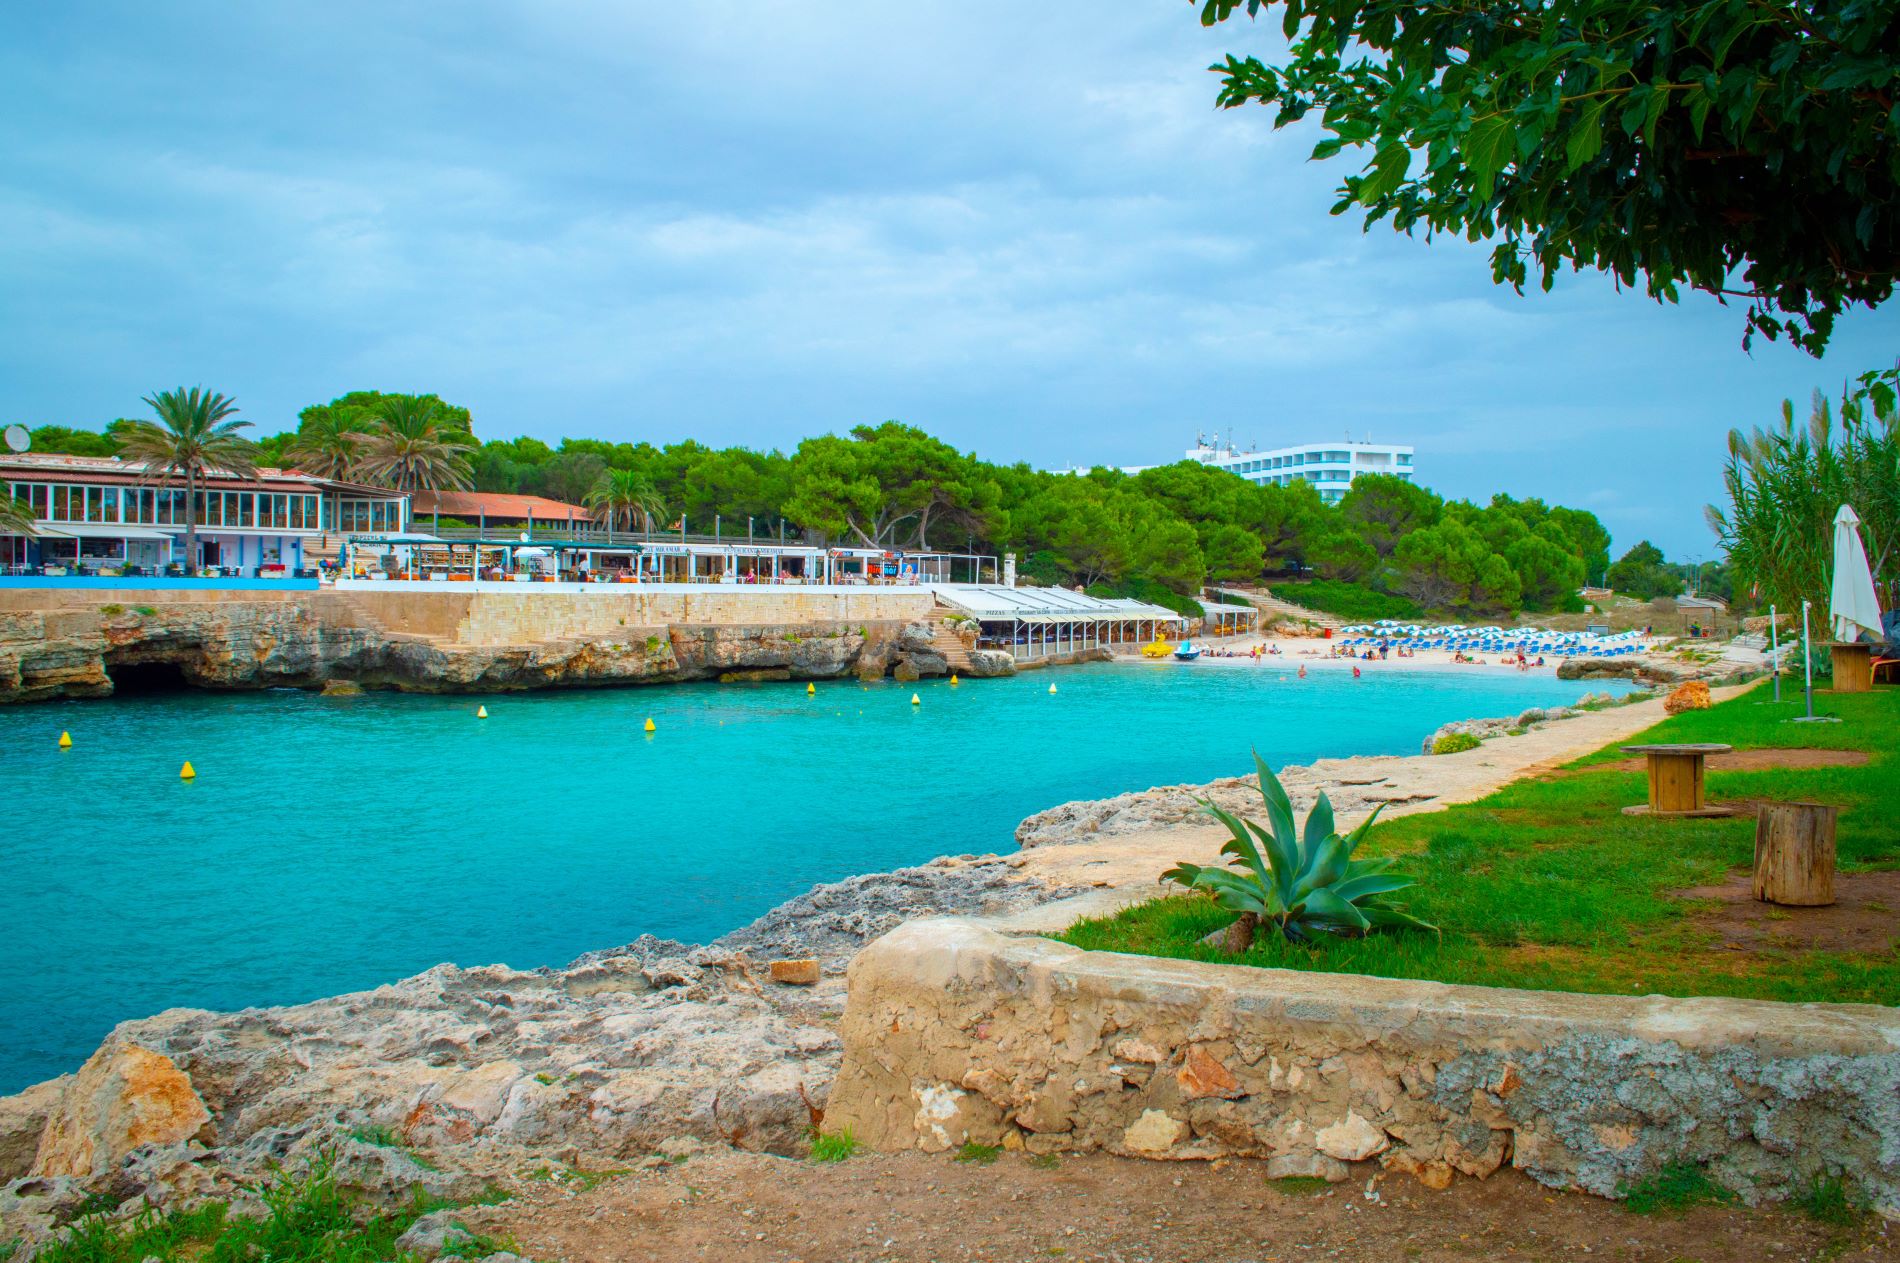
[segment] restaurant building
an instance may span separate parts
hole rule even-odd
[[[36,522],[34,535],[0,535],[0,564],[13,571],[86,573],[118,570],[154,574],[176,567],[260,577],[292,574],[315,566],[318,555],[334,554],[338,534],[400,534],[409,528],[408,495],[279,469],[259,468],[252,477],[212,470],[194,494],[187,491],[181,478],[150,479],[142,462],[38,453],[0,454],[0,487],[31,508]],[[188,493],[196,497],[197,557],[185,557]]]

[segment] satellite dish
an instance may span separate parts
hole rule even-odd
[[[9,450],[16,453],[22,453],[28,451],[30,444],[30,435],[24,426],[15,424],[7,427],[4,433],[5,442]]]

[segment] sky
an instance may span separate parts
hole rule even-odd
[[[1268,446],[1350,436],[1416,444],[1419,478],[1447,496],[1532,495],[1597,511],[1623,548],[1646,536],[1683,559],[1715,555],[1700,508],[1719,496],[1724,438],[1900,353],[1900,306],[1844,318],[1822,361],[1779,343],[1741,350],[1742,312],[1699,296],[1665,307],[1589,273],[1521,297],[1491,284],[1485,244],[1416,239],[1327,213],[1355,159],[1310,163],[1317,122],[1274,131],[1267,109],[1216,110],[1210,64],[1229,51],[1273,54],[1278,24],[1201,27],[1187,2],[1025,5],[994,0],[659,5],[642,0],[266,5],[98,3],[0,6],[0,422],[99,426],[165,386],[202,384],[234,396],[260,435],[294,427],[297,410],[354,389],[432,391],[473,411],[477,433],[793,448],[801,437],[898,417],[988,459],[1053,467],[1176,460],[1201,431]]]

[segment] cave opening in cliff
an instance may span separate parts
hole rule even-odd
[[[134,695],[182,691],[191,687],[178,663],[166,661],[140,661],[142,662],[106,663],[106,670],[116,695]]]

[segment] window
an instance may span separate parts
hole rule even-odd
[[[258,496],[253,493],[237,493],[235,499],[237,503],[238,519],[238,524],[245,527],[253,527],[258,525],[256,507]]]

